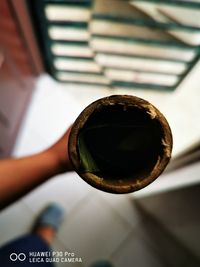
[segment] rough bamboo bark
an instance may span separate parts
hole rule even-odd
[[[163,171],[170,160],[172,148],[172,136],[170,128],[165,118],[158,109],[148,102],[140,98],[126,95],[115,95],[97,100],[84,109],[73,124],[69,139],[69,156],[76,172],[87,182],[94,187],[107,192],[114,193],[129,193],[143,188],[155,180]]]

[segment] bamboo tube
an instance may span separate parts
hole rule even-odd
[[[170,128],[165,118],[158,109],[148,102],[138,97],[125,95],[115,95],[103,98],[94,102],[84,109],[73,124],[70,134],[68,147],[69,151],[69,156],[76,172],[88,183],[94,187],[101,190],[112,193],[128,193],[136,191],[146,186],[155,180],[163,171],[170,160],[172,148],[172,136]]]

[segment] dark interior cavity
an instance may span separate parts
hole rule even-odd
[[[109,179],[118,179],[139,177],[143,177],[152,170],[162,152],[162,129],[157,119],[151,119],[150,115],[143,109],[131,106],[125,109],[123,105],[119,104],[117,105],[103,106],[91,114],[87,121],[81,130],[78,137],[78,147],[83,171],[94,173],[101,177]]]

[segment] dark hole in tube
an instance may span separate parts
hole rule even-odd
[[[159,156],[162,156],[162,141],[163,133],[162,128],[158,120],[152,119],[148,113],[143,109],[137,107],[131,106],[125,109],[125,105],[117,104],[115,105],[103,106],[92,113],[79,133],[78,140],[79,147],[82,143],[90,156],[86,165],[82,164],[83,171],[94,173],[100,177],[111,179],[136,178],[145,177],[154,168]],[[80,146],[79,151],[80,159],[82,163],[85,161],[85,154],[80,152]],[[90,164],[92,160],[94,164]]]

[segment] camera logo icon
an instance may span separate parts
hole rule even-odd
[[[24,261],[26,259],[26,255],[23,253],[18,253],[20,254],[15,253],[11,253],[10,256],[10,260],[14,262],[15,261],[19,260],[20,261]]]

